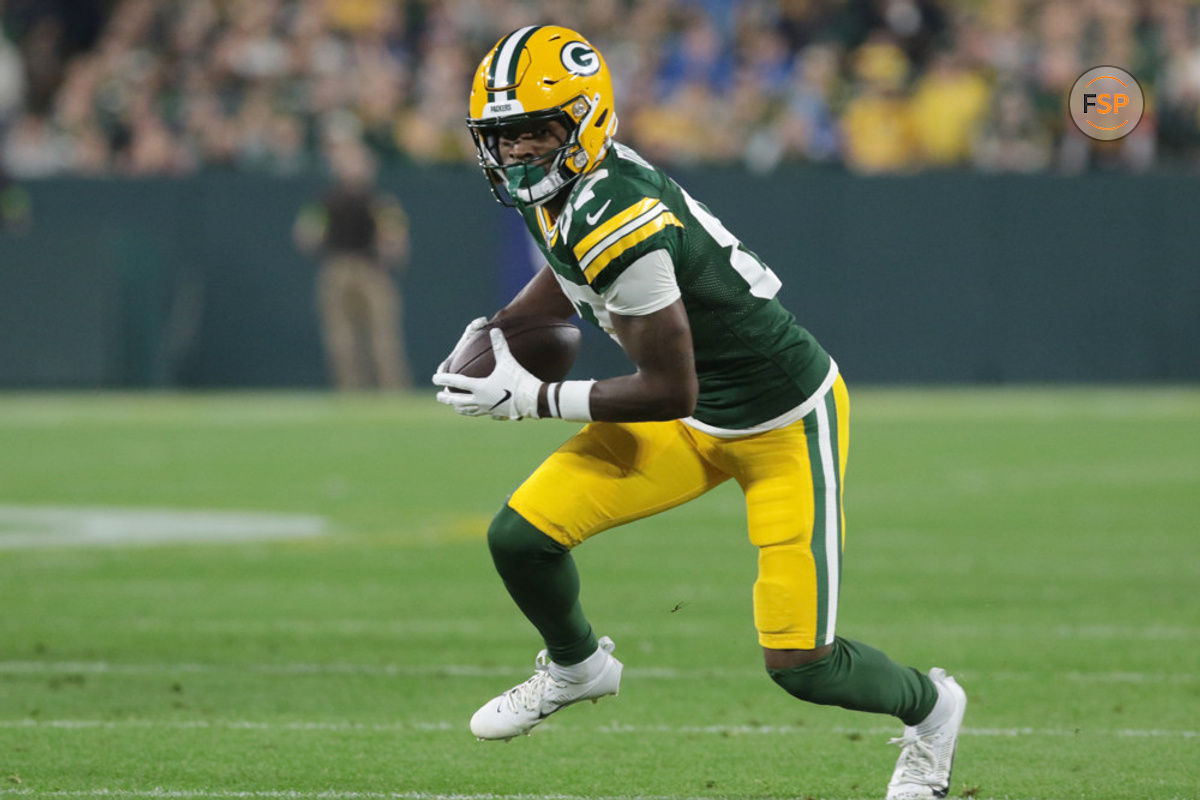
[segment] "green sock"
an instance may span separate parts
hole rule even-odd
[[[864,644],[836,637],[831,652],[820,660],[794,668],[767,671],[772,679],[792,695],[804,700],[824,705],[835,705],[854,710],[888,714],[899,718],[907,725],[915,725],[929,715],[937,699],[937,689],[929,678],[914,668],[897,665],[880,651]]]
[[[542,636],[552,661],[563,666],[579,663],[595,652],[598,643],[579,602],[580,579],[568,548],[547,536],[505,505],[495,517],[488,531],[488,542],[495,566],[514,601]]]

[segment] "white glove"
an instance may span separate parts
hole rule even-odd
[[[543,383],[521,366],[511,354],[503,333],[494,327],[490,332],[495,363],[495,367],[490,375],[484,378],[476,378],[440,371],[433,376],[433,383],[444,388],[436,395],[439,402],[451,406],[460,414],[474,416],[489,414],[496,419],[538,418],[537,405],[539,391]]]
[[[445,372],[460,350],[481,330],[489,323],[487,317],[480,317],[471,321],[464,330],[459,340],[448,356],[438,365],[437,372],[440,373]]]

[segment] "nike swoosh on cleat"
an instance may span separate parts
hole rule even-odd
[[[504,396],[492,406],[487,410],[490,411],[495,410],[498,406],[505,402],[512,397],[512,392],[509,390],[505,390]]]
[[[595,212],[591,214],[587,214],[585,218],[588,225],[594,225],[599,219],[611,202],[611,197]]]

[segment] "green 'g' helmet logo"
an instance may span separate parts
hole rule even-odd
[[[573,41],[563,46],[560,56],[564,67],[572,74],[585,77],[598,73],[600,66],[600,58],[594,49],[584,41]]]

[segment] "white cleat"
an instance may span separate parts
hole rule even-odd
[[[944,798],[948,795],[958,736],[967,703],[965,691],[943,669],[933,668],[928,675],[939,691],[939,706],[944,699],[949,703],[948,711],[943,719],[930,730],[921,733],[918,727],[906,726],[902,737],[891,739],[889,743],[900,744],[902,751],[888,787],[887,800],[927,800],[931,798]]]
[[[470,720],[470,730],[480,740],[508,740],[516,736],[529,733],[531,729],[551,714],[571,704],[588,699],[595,702],[601,697],[618,693],[623,664],[611,655],[616,645],[606,636],[599,639],[599,648],[604,654],[603,664],[590,679],[580,683],[561,681],[551,676],[547,651],[542,649],[535,661],[535,673],[531,678],[494,698],[479,709]]]

